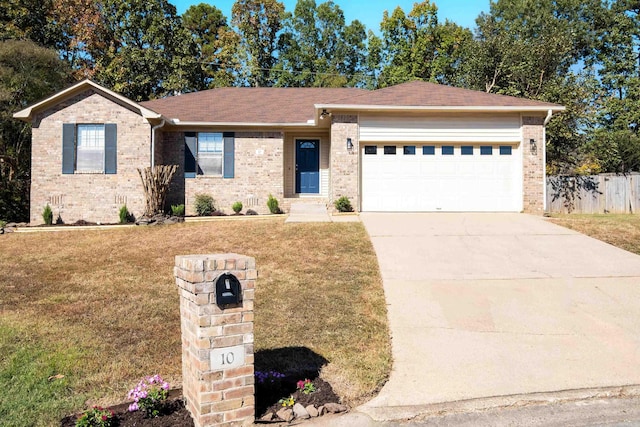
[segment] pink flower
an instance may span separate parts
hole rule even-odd
[[[135,402],[131,404],[130,403],[128,410],[131,412],[137,411],[139,408],[137,403]]]

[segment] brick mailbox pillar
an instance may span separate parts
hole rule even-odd
[[[217,426],[246,426],[253,424],[255,403],[254,388],[253,312],[255,282],[258,277],[254,258],[236,254],[202,255],[176,256],[174,273],[180,294],[183,390],[187,408],[192,416],[196,427]],[[239,301],[235,301],[234,291],[239,291]]]

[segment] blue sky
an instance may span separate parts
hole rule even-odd
[[[356,18],[364,23],[367,28],[379,33],[379,25],[382,19],[383,11],[387,10],[390,12],[399,5],[407,14],[412,8],[414,3],[420,0],[333,0],[344,11],[347,24]],[[489,12],[489,0],[440,0],[434,2],[438,8],[438,18],[443,22],[447,19],[465,27],[474,28],[476,18],[481,12]],[[213,0],[204,2],[217,6],[230,20],[231,10],[234,0]],[[184,13],[189,6],[203,2],[198,0],[170,0],[177,8],[179,14]],[[286,11],[293,11],[297,0],[283,0]],[[319,4],[324,0],[315,0]]]

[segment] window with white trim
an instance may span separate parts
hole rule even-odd
[[[198,133],[197,138],[197,152],[198,174],[203,175],[221,176],[223,172],[223,133]]]
[[[77,125],[76,164],[76,172],[103,172],[105,163],[105,130],[104,125],[92,124]]]
[[[62,131],[62,174],[87,173],[98,173],[113,174],[117,173],[117,124],[84,124],[64,123]]]
[[[187,132],[185,135],[185,178],[194,178],[198,175],[207,176],[216,176],[226,178],[234,178],[234,160],[235,140],[234,133],[230,132]]]

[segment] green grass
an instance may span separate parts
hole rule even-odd
[[[40,342],[27,332],[12,327],[3,321],[0,321],[0,388],[3,396],[0,400],[0,419],[3,426],[24,427],[53,425],[59,419],[59,415],[70,411],[82,405],[84,399],[82,395],[75,395],[70,385],[74,381],[72,377],[78,373],[75,367],[81,357],[80,352],[76,349],[66,349]]]
[[[56,425],[63,416],[82,411],[90,404],[106,406],[124,401],[127,393],[143,376],[159,373],[174,386],[181,387],[181,346],[178,291],[172,274],[175,255],[234,252],[255,257],[259,273],[255,297],[255,336],[256,366],[271,366],[282,371],[301,367],[312,359],[324,361],[321,375],[347,403],[356,404],[372,396],[388,378],[391,362],[386,307],[376,257],[364,227],[360,223],[287,224],[280,218],[253,221],[222,221],[120,229],[109,231],[70,231],[32,234],[14,233],[0,237],[0,293],[1,321],[0,425]],[[57,374],[65,375],[60,379],[48,379]],[[302,353],[291,350],[302,348]]]

